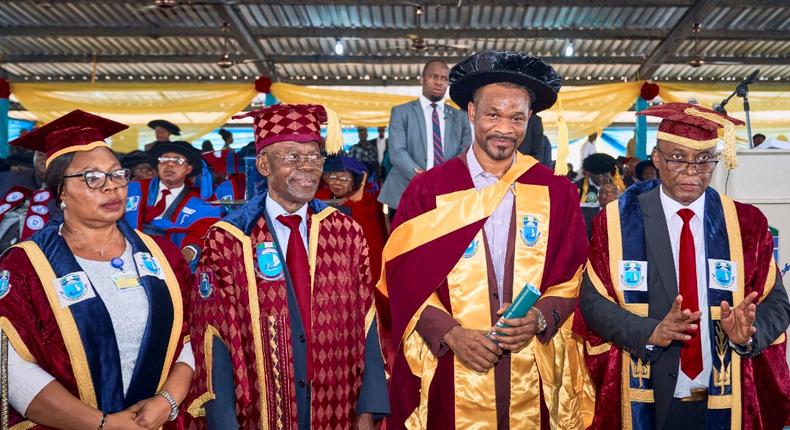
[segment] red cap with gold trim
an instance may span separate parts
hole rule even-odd
[[[46,162],[47,167],[58,156],[74,152],[89,151],[99,146],[110,147],[103,140],[129,127],[127,125],[79,110],[75,110],[9,142],[12,145],[46,153],[47,157]]]
[[[687,103],[667,103],[654,106],[637,113],[637,115],[653,116],[662,118],[657,135],[657,139],[669,141],[696,150],[705,150],[715,147],[718,141],[719,129],[723,128],[724,152],[724,160],[727,168],[731,169],[736,166],[735,126],[744,124],[742,121],[700,106]]]

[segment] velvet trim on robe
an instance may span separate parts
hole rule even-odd
[[[732,372],[732,388],[726,387],[733,396],[733,402],[725,402],[727,396],[719,396],[720,383],[716,375],[717,354],[712,354],[714,369],[708,402],[708,428],[726,428],[755,430],[781,428],[790,415],[790,377],[785,359],[786,342],[784,333],[759,347],[758,355],[738,357],[731,351],[732,363],[741,362]],[[707,257],[743,261],[743,268],[737,270],[744,280],[736,297],[723,297],[720,291],[709,290],[711,313],[711,333],[713,337],[719,300],[738,301],[751,292],[757,292],[760,303],[775,288],[783,288],[772,257],[773,245],[765,217],[753,206],[734,202],[708,188],[706,199],[706,213],[704,223]],[[655,401],[650,390],[650,397],[642,396],[642,405],[635,405],[633,389],[624,395],[623,357],[639,353],[631,347],[614,345],[591,330],[578,309],[574,321],[574,331],[585,338],[585,360],[596,391],[595,416],[591,429],[625,428],[630,429],[653,429],[656,425],[644,411]],[[614,264],[611,250],[620,247],[624,259],[639,257],[639,248],[644,254],[645,232],[633,227],[635,223],[621,220],[643,216],[635,195],[654,190],[659,181],[634,185],[618,201],[611,204],[594,221],[590,255],[585,280],[593,285],[599,294],[621,307],[646,316],[650,305],[622,304],[633,292],[618,291],[612,281]],[[656,376],[647,361],[637,361],[638,367],[645,370],[647,388],[653,386],[651,378]],[[735,228],[725,225],[730,219],[736,223]],[[740,231],[740,237],[732,237],[732,230]],[[622,231],[611,231],[622,222]],[[620,222],[612,222],[612,218],[619,218]],[[639,260],[648,260],[644,255]]]
[[[441,308],[453,313],[446,278],[485,223],[486,216],[386,261],[384,271],[386,278],[380,281],[379,288],[385,282],[390,301],[392,317],[392,339],[402,342],[413,328],[411,324],[416,313],[431,300],[436,300]],[[577,288],[581,269],[586,253],[586,238],[583,221],[578,208],[578,194],[574,186],[566,178],[554,176],[550,170],[542,166],[526,168],[515,180],[520,184],[547,187],[550,200],[550,218],[545,261],[540,283],[537,287],[544,292],[555,286],[574,282]],[[415,177],[402,197],[394,225],[393,237],[400,226],[435,209],[437,197],[459,193],[475,188],[463,158],[458,157]],[[454,418],[453,391],[453,354],[449,352],[440,358],[430,388],[427,423],[430,429],[453,428]],[[400,345],[395,359],[392,379],[399,382],[391,385],[393,415],[388,424],[397,429],[404,428],[406,420],[419,405],[420,379],[413,375]],[[547,319],[557,319],[556,328],[562,326],[570,313],[569,309],[562,315],[546,315]],[[520,157],[512,170],[526,162]],[[541,342],[549,342],[553,337],[548,336]],[[415,237],[419,235],[419,228],[415,225]],[[561,407],[572,407],[569,403]]]
[[[118,353],[111,321],[102,301],[88,285],[86,294],[93,293],[94,297],[79,300],[66,307],[61,307],[54,279],[81,270],[65,242],[58,232],[62,218],[52,221],[29,241],[16,245],[5,253],[0,261],[0,271],[9,271],[10,289],[0,300],[0,325],[21,357],[34,362],[51,375],[73,395],[89,405],[108,413],[117,412],[155,394],[174,364],[187,335],[185,319],[188,315],[189,304],[184,302],[181,288],[192,284],[192,276],[179,251],[170,243],[162,239],[155,239],[133,230],[122,219],[117,226],[131,244],[134,254],[147,253],[154,257],[165,280],[141,272],[141,278],[149,303],[149,317],[135,369],[127,392],[123,394]],[[19,412],[11,410],[11,424],[25,422]],[[167,428],[180,428],[182,423],[180,419]]]
[[[207,403],[215,400],[212,373],[214,339],[220,339],[230,352],[235,390],[235,424],[244,429],[349,428],[355,419],[357,401],[366,371],[366,334],[373,323],[372,288],[365,241],[361,228],[348,217],[316,200],[310,202],[308,208],[309,252],[313,282],[311,301],[313,326],[311,343],[314,377],[312,381],[306,380],[306,338],[283,252],[268,226],[271,221],[265,211],[265,193],[258,196],[209,230],[197,276],[207,280],[206,288],[195,288],[193,293],[196,303],[191,333],[195,349],[197,372],[187,403],[187,412],[194,417],[201,417],[211,410]],[[386,391],[383,371],[379,378],[372,390]],[[190,428],[204,428],[205,422],[195,419]],[[381,358],[381,352],[377,350],[373,357]]]

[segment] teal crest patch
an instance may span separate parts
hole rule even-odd
[[[264,242],[256,245],[255,252],[256,265],[255,266],[257,275],[267,281],[273,281],[283,279],[284,275],[283,263],[273,242]]]
[[[134,255],[136,265],[141,276],[145,276],[147,275],[157,277],[161,279],[164,279],[162,268],[156,259],[151,254],[144,252],[139,252]]]
[[[710,288],[728,291],[733,291],[737,290],[736,273],[736,266],[734,262],[727,260],[709,259],[709,284]]]
[[[520,231],[520,236],[522,240],[527,246],[531,247],[536,245],[540,237],[540,233],[539,229],[540,221],[538,217],[534,215],[525,215],[522,219],[522,227]]]
[[[463,257],[467,259],[472,258],[477,252],[479,245],[479,241],[477,240],[473,240],[469,245],[464,252]]]
[[[54,286],[57,292],[59,301],[63,308],[67,307],[88,299],[94,298],[95,294],[90,286],[90,282],[84,271],[70,273],[60,278],[54,279]]]
[[[647,261],[626,261],[621,261],[619,265],[620,284],[622,291],[647,291]]]
[[[207,299],[211,298],[213,291],[213,286],[211,274],[207,272],[198,272],[198,290],[199,294],[202,299]]]
[[[8,270],[0,271],[0,299],[6,296],[10,290],[10,273]]]

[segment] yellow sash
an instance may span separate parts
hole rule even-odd
[[[514,429],[540,428],[540,380],[553,428],[583,428],[582,418],[578,401],[574,401],[575,391],[569,388],[574,377],[568,367],[568,352],[576,354],[578,350],[566,351],[570,337],[570,326],[567,322],[561,332],[546,345],[534,340],[523,349],[511,354],[510,427]],[[541,286],[548,242],[550,199],[548,187],[516,183],[514,187],[517,231],[514,265],[513,297],[517,295],[526,284]],[[465,328],[488,331],[492,326],[489,293],[488,273],[484,239],[481,230],[447,278],[452,312],[454,318]],[[455,428],[496,429],[497,423],[494,372],[481,374],[468,369],[456,358],[454,362]],[[413,373],[421,378],[421,392],[419,405],[405,423],[409,429],[426,428],[428,395],[438,361],[429,351],[423,340],[413,329],[419,314],[413,318],[404,340],[404,353]],[[580,268],[574,277],[567,282],[547,288],[542,295],[569,298],[576,297],[581,276]],[[522,237],[521,225],[525,216],[535,217],[538,222],[539,237],[536,243],[530,245]],[[437,210],[453,205],[455,194],[437,197]],[[425,304],[444,309],[435,294]]]

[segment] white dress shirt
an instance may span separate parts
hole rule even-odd
[[[588,157],[590,155],[597,153],[597,148],[596,150],[595,142],[591,141],[586,141],[582,146],[580,152],[580,160],[582,161]]]
[[[165,212],[169,209],[170,205],[174,202],[177,196],[184,190],[185,184],[183,184],[179,187],[169,189],[170,194],[166,196],[165,201],[165,210],[157,217],[154,219],[161,219]],[[156,200],[155,199],[155,204],[161,200],[162,196],[162,191],[168,188],[160,181],[159,185],[159,189]]]
[[[696,260],[698,302],[701,313],[699,326],[700,330],[703,366],[702,372],[692,381],[678,366],[678,378],[673,397],[680,398],[689,396],[692,388],[707,388],[709,384],[712,366],[708,318],[709,311],[708,302],[708,295],[706,253],[703,222],[705,210],[705,199],[704,194],[686,207],[666,195],[661,185],[660,198],[668,229],[675,267],[677,281],[679,286],[679,252],[680,238],[683,221],[677,213],[681,208],[687,208],[693,211],[694,215],[690,221],[690,227],[694,241]],[[684,304],[681,308],[686,308]]]
[[[491,256],[496,280],[500,307],[504,303],[504,288],[503,284],[509,233],[513,213],[514,197],[514,187],[510,187],[504,197],[490,217],[485,221],[484,228],[487,241],[487,246]],[[475,189],[480,190],[496,184],[500,179],[484,170],[477,159],[473,149],[475,145],[470,145],[466,155],[466,159]],[[512,161],[515,162],[515,156]]]
[[[271,198],[270,194],[267,194],[265,202],[265,208],[268,215],[273,224],[273,232],[276,236],[282,251],[284,260],[286,257],[291,230],[276,218],[281,215],[298,215],[301,217],[300,228],[299,228],[306,251],[309,253],[308,243],[307,218],[307,204],[304,205],[294,213],[289,213],[278,203]]]
[[[431,105],[433,102],[428,99],[424,95],[420,95],[419,100],[423,110],[426,127],[426,151],[427,157],[426,170],[431,169],[434,165],[433,136],[433,121],[432,117],[433,113],[433,109]],[[445,137],[445,105],[443,101],[439,101],[436,108],[440,124],[442,144],[443,149],[447,146],[444,145]],[[445,154],[445,160],[448,158]]]

